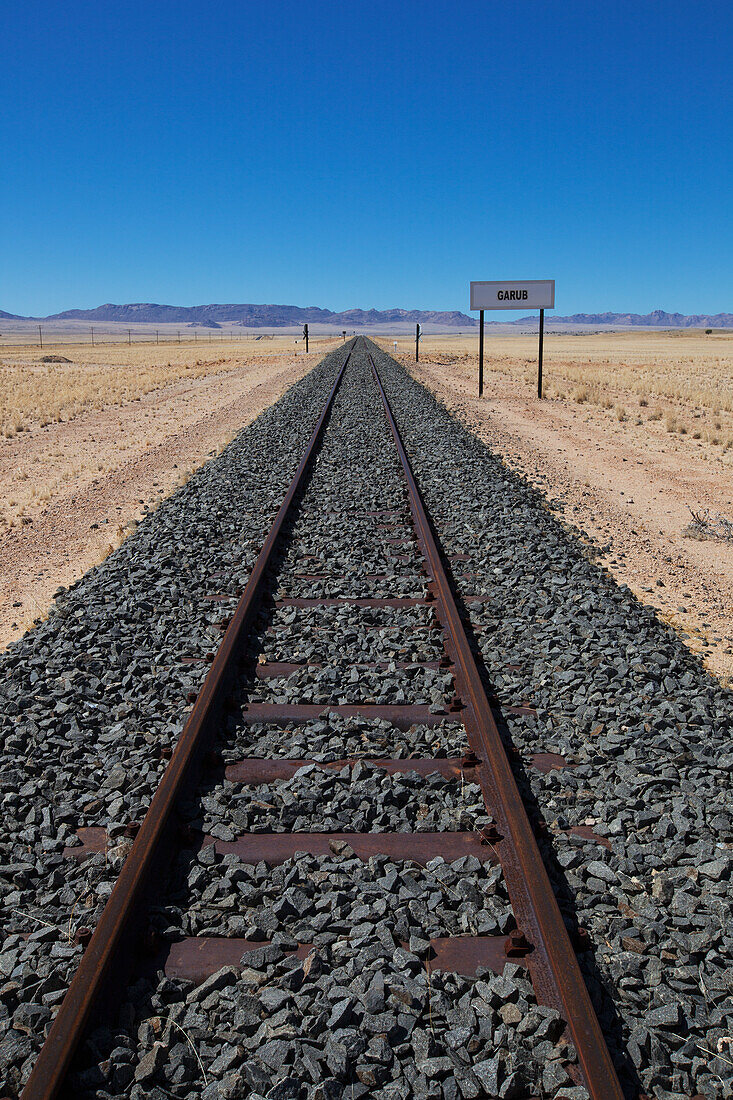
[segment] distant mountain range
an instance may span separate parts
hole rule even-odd
[[[109,303],[90,310],[73,309],[44,317],[24,317],[0,311],[0,319],[37,321],[78,320],[93,322],[146,323],[174,323],[216,328],[223,324],[252,328],[270,328],[317,323],[354,328],[369,325],[404,323],[416,323],[464,329],[478,325],[478,319],[458,311],[447,311],[354,309],[341,312],[335,312],[317,307],[302,307],[286,305],[228,304],[213,304],[187,307],[145,303],[118,305]],[[656,310],[648,314],[610,312],[564,316],[548,315],[547,322],[553,324],[654,327],[669,328],[733,328],[733,313],[720,313],[713,315],[686,315]],[[490,312],[486,323],[519,326],[536,323],[536,314],[513,320],[492,320]]]
[[[550,313],[547,318],[548,322],[591,325],[638,326],[670,328],[718,328],[733,327],[733,313],[720,313],[713,315],[684,315],[680,313],[670,313],[660,310],[655,310],[648,314],[642,315],[634,313],[616,313],[610,312],[591,314],[581,313],[563,317]],[[521,325],[537,321],[536,314],[505,323]]]
[[[317,307],[300,307],[287,305],[215,304],[188,307],[143,303],[119,305],[109,303],[90,310],[73,309],[42,318],[26,318],[0,312],[0,318],[43,321],[64,320],[83,320],[93,322],[152,323],[174,323],[218,327],[223,324],[251,327],[269,328],[314,323],[343,326],[351,328],[365,325],[410,322],[465,328],[476,324],[475,319],[457,311],[429,311],[393,309],[384,311],[355,309],[341,312],[335,312]]]

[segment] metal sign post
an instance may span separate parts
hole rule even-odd
[[[479,398],[483,393],[484,310],[489,309],[526,309],[539,308],[538,397],[542,398],[542,378],[544,323],[544,308],[554,308],[555,288],[555,280],[531,280],[527,281],[471,281],[470,286],[470,309],[480,311],[479,347]]]
[[[306,353],[308,353],[309,347],[309,337],[308,324],[306,323],[303,328],[303,334],[305,342],[305,347]]]
[[[416,326],[415,349],[415,361],[418,362],[419,360],[419,341],[421,333],[419,322]]]

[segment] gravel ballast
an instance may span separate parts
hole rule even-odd
[[[562,753],[569,766],[546,773],[515,766],[535,817],[545,819],[545,859],[568,924],[588,931],[579,959],[625,1087],[667,1100],[730,1097],[731,976],[731,696],[707,674],[670,630],[586,559],[582,545],[530,490],[388,356],[370,346],[445,553],[463,555],[454,577],[495,692],[506,704],[528,699],[537,715],[504,714],[503,735],[522,753]],[[120,1019],[91,1036],[75,1086],[80,1097],[334,1097],[585,1097],[566,1074],[575,1052],[558,1041],[563,1023],[536,1003],[524,970],[510,963],[502,976],[430,973],[424,945],[431,936],[506,933],[513,925],[500,870],[472,859],[417,867],[383,857],[297,855],[274,869],[215,854],[211,846],[180,857],[154,918],[161,935],[235,935],[263,941],[263,949],[198,986],[162,977],[140,979],[121,1002]],[[2,655],[0,779],[4,812],[0,878],[6,933],[0,958],[0,1074],[14,1096],[26,1078],[46,1028],[80,958],[79,928],[93,928],[130,845],[124,827],[143,815],[187,714],[184,699],[202,683],[207,665],[183,662],[214,652],[289,482],[348,346],[329,356],[143,523],[118,551],[59,598],[53,615]],[[454,689],[449,669],[420,667],[443,658],[441,635],[431,605],[396,608],[264,606],[248,648],[252,660],[302,663],[292,675],[243,681],[218,745],[226,763],[257,756],[327,761],[364,757],[356,769],[303,768],[289,779],[247,788],[223,780],[185,814],[195,826],[224,840],[249,831],[474,830],[486,820],[475,786],[436,775],[384,774],[368,758],[464,754],[462,726],[397,730],[384,721],[329,715],[292,728],[241,723],[241,706],[254,702],[405,702],[446,711]],[[347,368],[310,481],[273,577],[272,598],[425,597],[427,576],[411,527],[401,472],[361,345]],[[108,849],[81,863],[62,854],[80,825],[106,828]],[[290,954],[299,942],[315,945],[305,961]]]
[[[474,574],[470,581],[456,577],[458,593],[488,595],[489,601],[467,607],[486,666],[500,698],[525,697],[539,710],[536,723],[508,716],[509,735],[518,748],[563,753],[579,767],[526,775],[541,814],[552,827],[556,888],[566,900],[566,910],[589,932],[594,950],[580,955],[602,1021],[626,1050],[645,1092],[659,1097],[730,1096],[733,1017],[731,870],[733,863],[731,696],[694,658],[670,628],[586,558],[583,544],[548,511],[541,496],[503,465],[387,355],[372,351],[427,506],[446,552],[468,556],[460,570]],[[561,828],[585,824],[607,839],[611,848],[562,835]]]

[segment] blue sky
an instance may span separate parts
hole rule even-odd
[[[556,277],[556,312],[665,309],[686,312],[733,311],[732,7],[729,3],[489,0],[452,3],[343,0],[213,4],[141,0],[52,3],[41,0],[3,10],[0,129],[0,310],[34,315],[109,302],[152,301],[180,304],[248,301],[345,307],[467,309],[470,279]]]

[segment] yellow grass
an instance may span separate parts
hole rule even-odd
[[[295,345],[293,335],[266,338],[251,344],[218,342],[210,347],[190,344],[157,346],[148,344],[127,346],[118,344],[95,347],[59,345],[40,348],[31,346],[5,349],[0,354],[0,434],[8,438],[37,426],[70,419],[84,411],[134,400],[150,392],[178,382],[238,369],[255,360],[304,352],[302,343]],[[309,358],[314,362],[342,341],[335,338],[311,341]],[[72,362],[50,364],[39,362],[43,355],[61,355]]]
[[[733,447],[733,333],[706,335],[698,330],[675,333],[650,332],[608,333],[581,336],[566,334],[545,336],[544,393],[550,399],[592,404],[605,409],[614,417],[656,422],[663,418],[666,430],[704,441],[722,449]],[[487,336],[485,343],[485,372],[488,380],[494,374],[513,381],[528,394],[536,385],[537,336]],[[477,337],[428,336],[420,339],[421,360],[448,365],[474,379],[477,367]],[[378,341],[387,351],[393,352],[393,339],[397,339],[397,356],[407,363],[414,358],[414,340],[386,337]]]

